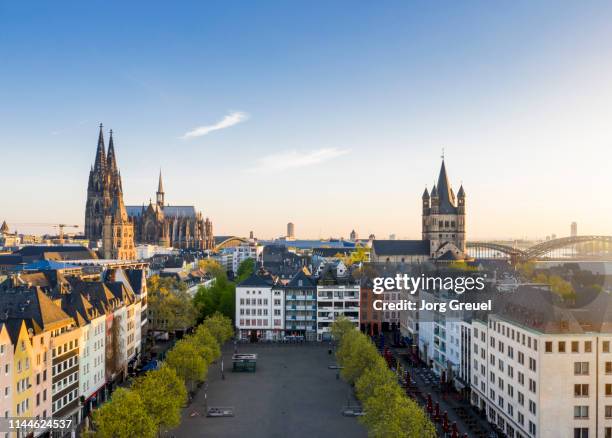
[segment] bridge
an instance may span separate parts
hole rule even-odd
[[[604,236],[591,235],[587,236],[573,236],[547,240],[525,248],[519,248],[515,245],[510,245],[498,242],[485,242],[475,241],[467,243],[468,253],[476,258],[485,259],[508,259],[513,263],[535,260],[579,260],[601,258],[612,260],[612,236]]]

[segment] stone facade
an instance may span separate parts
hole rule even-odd
[[[101,123],[95,161],[90,171],[88,184],[85,217],[85,235],[93,244],[102,239],[102,257],[106,259],[136,259],[136,254],[134,243],[134,227],[127,214],[123,199],[121,176],[117,166],[112,131],[110,133],[108,156],[105,152],[104,138]]]

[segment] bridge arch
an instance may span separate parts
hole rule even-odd
[[[248,243],[250,241],[245,238],[234,236],[220,236],[215,238],[215,246],[214,250],[217,251],[224,248],[228,248],[238,246],[244,243]]]

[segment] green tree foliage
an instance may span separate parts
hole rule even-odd
[[[240,263],[239,267],[238,267],[236,275],[237,275],[236,282],[238,284],[246,279],[250,276],[255,272],[255,259],[249,258]]]
[[[190,389],[193,389],[193,384],[204,380],[208,370],[208,364],[202,355],[202,351],[191,338],[179,340],[172,349],[166,354],[166,364],[175,370],[176,374],[181,378]]]
[[[348,382],[355,384],[356,393],[363,406],[365,415],[359,419],[367,427],[369,436],[384,438],[391,436],[410,438],[436,438],[436,432],[435,427],[428,418],[420,406],[406,396],[398,384],[396,375],[388,369],[387,365],[367,336],[357,331],[343,319],[339,318],[332,326],[333,336],[341,342],[337,352],[338,363],[343,367],[341,374]]]
[[[219,358],[221,354],[220,346],[216,339],[205,325],[200,325],[189,339],[193,342],[200,352],[200,353],[205,359],[207,363],[211,363]]]
[[[338,362],[343,368],[341,372],[342,377],[349,383],[354,384],[364,371],[373,366],[380,357],[377,350],[372,344],[368,337],[355,329],[345,334],[340,344],[337,354]]]
[[[215,260],[210,259],[199,260],[198,265],[199,269],[200,269],[206,273],[210,274],[214,278],[221,276],[226,276],[226,270],[222,267],[220,263]]]
[[[202,321],[207,317],[211,316],[217,312],[233,320],[235,309],[235,284],[229,281],[224,273],[223,275],[216,277],[213,285],[207,288],[203,286],[199,287],[193,299],[194,304],[198,312],[200,321]]]
[[[331,328],[331,332],[333,339],[337,342],[341,342],[346,334],[352,332],[356,332],[356,328],[354,324],[347,318],[343,316],[336,319]]]
[[[212,315],[208,317],[203,321],[202,325],[207,328],[210,333],[214,336],[217,341],[219,345],[223,345],[227,341],[233,337],[234,333],[233,327],[231,319],[230,319],[218,312],[217,312]]]
[[[103,438],[147,438],[156,436],[156,424],[147,411],[144,403],[140,396],[136,392],[123,388],[118,388],[113,394],[111,400],[98,409],[93,414],[93,419],[96,430],[96,436]]]
[[[186,291],[187,287],[184,283],[172,278],[162,278],[158,276],[152,276],[148,281],[148,306],[150,318],[150,328],[153,330],[160,330],[172,332],[185,329],[191,327],[196,324],[197,311],[192,299]]]
[[[383,358],[379,356],[378,360],[375,361],[371,367],[365,370],[355,384],[356,394],[359,400],[366,400],[374,395],[375,389],[390,386],[396,386],[396,376],[388,367]]]
[[[177,375],[175,370],[167,365],[163,365],[160,369],[148,372],[144,376],[137,379],[132,388],[140,397],[144,404],[145,409],[153,420],[158,430],[167,429],[178,426],[181,419],[181,409],[187,401],[187,391],[184,382]]]
[[[434,425],[430,422],[421,408],[404,394],[396,383],[394,386],[388,385],[375,388],[373,395],[362,402],[365,414],[360,420],[368,428],[368,436],[378,438],[394,437],[417,438],[433,438],[437,436]]]

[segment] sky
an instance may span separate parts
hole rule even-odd
[[[287,221],[295,223],[298,238],[347,237],[353,228],[362,236],[421,238],[421,193],[437,179],[442,151],[455,192],[462,182],[467,193],[468,239],[537,238],[568,235],[571,221],[577,221],[580,234],[612,235],[612,2],[603,1],[438,1],[353,1],[61,2],[0,2],[0,217],[20,231],[46,232],[50,223],[83,224],[88,173],[94,158],[99,123],[113,130],[126,204],[148,203],[155,195],[158,172],[162,169],[167,204],[193,204],[212,220],[216,235],[246,235],[252,230],[260,239],[284,235]]]

